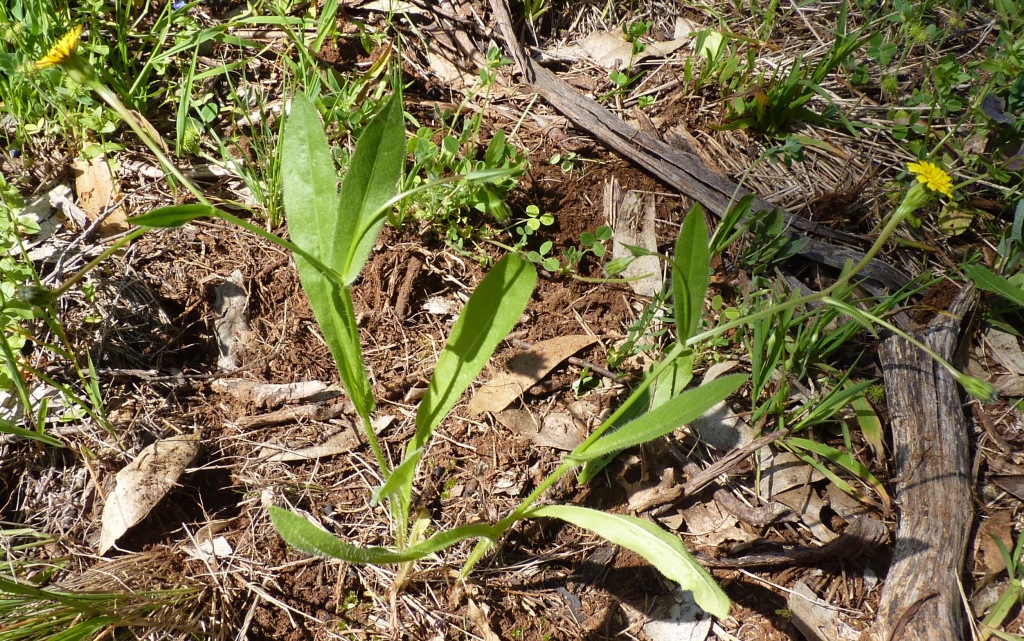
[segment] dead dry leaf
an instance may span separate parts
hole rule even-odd
[[[757,535],[753,534],[742,527],[737,517],[723,510],[717,503],[696,503],[682,512],[686,527],[687,535],[703,546],[718,547],[727,542],[748,542],[758,539]]]
[[[108,208],[117,200],[117,191],[113,181],[113,176],[105,157],[99,156],[88,160],[78,159],[72,164],[75,177],[76,189],[80,207],[85,211],[89,221],[94,221],[102,216],[106,216],[98,229],[101,236],[106,237],[128,230],[127,216],[123,208],[119,207],[107,215]]]
[[[484,412],[498,413],[540,381],[555,367],[581,349],[597,341],[597,337],[584,335],[570,335],[551,339],[535,344],[531,348],[511,359],[508,365],[508,371],[500,374],[482,387],[469,402],[468,409],[472,415],[478,415]]]
[[[792,613],[792,620],[794,624],[809,641],[840,641],[857,639],[859,634],[838,618],[837,609],[819,598],[803,581],[798,581],[795,585],[788,598],[787,606]]]
[[[485,604],[480,607],[474,600],[470,599],[467,608],[467,617],[476,629],[477,632],[484,641],[501,641],[501,638],[493,631],[488,620],[489,607]]]
[[[633,44],[626,39],[621,31],[595,31],[576,42],[556,47],[545,52],[548,56],[566,60],[577,60],[586,59],[605,69],[622,71],[644,60],[654,57],[668,57],[692,41],[690,34],[668,41],[647,43],[643,51],[633,52]]]
[[[305,381],[283,384],[260,383],[244,379],[230,378],[222,378],[211,381],[211,389],[217,392],[228,394],[240,401],[253,404],[256,408],[277,408],[287,403],[302,402],[319,402],[333,399],[344,394],[341,389],[333,388],[323,381]]]
[[[1019,339],[1011,334],[994,329],[988,329],[983,336],[991,348],[990,352],[995,359],[1011,373],[1024,376],[1024,352],[1021,348]]]
[[[248,295],[244,286],[242,272],[236,269],[229,276],[224,283],[215,288],[215,300],[213,305],[215,338],[218,349],[218,367],[221,371],[232,372],[240,367],[240,355],[253,338],[253,334],[249,326],[248,313]]]
[[[566,451],[571,451],[582,442],[586,435],[584,430],[576,422],[572,414],[556,412],[549,414],[540,420],[527,409],[509,409],[495,414],[496,420],[511,431],[528,439],[538,446],[549,447]]]
[[[990,573],[1001,572],[1007,568],[998,546],[993,538],[998,538],[1009,550],[1013,551],[1013,529],[1014,521],[1011,510],[1007,509],[993,510],[989,517],[981,521],[975,541],[975,552],[973,556],[976,565],[975,570]]]
[[[763,448],[762,455],[760,491],[762,496],[791,508],[819,541],[827,544],[838,536],[821,521],[822,510],[829,506],[810,485],[825,478],[823,474],[806,463],[793,453],[785,451],[773,453],[770,448]]]
[[[176,486],[179,478],[198,453],[201,441],[197,434],[172,437],[152,444],[144,449],[133,461],[116,475],[116,487],[109,495],[103,509],[99,549],[99,554],[104,554],[132,527],[142,521],[153,508],[168,492]]]
[[[270,462],[290,462],[315,459],[349,452],[359,446],[359,440],[353,428],[349,427],[333,434],[320,443],[297,448],[287,448],[266,458]],[[264,450],[268,451],[282,449],[267,445]]]
[[[355,426],[350,422],[346,421],[346,427],[331,434],[321,442],[307,445],[276,446],[270,445],[264,446],[261,458],[265,456],[267,461],[274,462],[290,462],[316,459],[350,452],[359,445],[359,439]],[[380,415],[371,420],[371,425],[375,433],[380,433],[396,420],[393,415]]]
[[[405,13],[415,15],[423,14],[423,9],[410,2],[402,0],[373,0],[373,1],[357,5],[357,8],[366,11],[370,11],[386,13]]]
[[[453,90],[457,91],[473,85],[478,80],[477,76],[464,71],[448,58],[441,54],[428,50],[426,53],[430,68],[445,84]]]

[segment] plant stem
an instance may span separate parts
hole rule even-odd
[[[480,540],[471,552],[460,573],[460,580],[465,580],[482,557],[493,545],[492,540],[498,540],[513,525],[518,521],[524,518],[527,511],[548,489],[570,470],[577,467],[577,463],[564,459],[561,464],[553,471],[508,515],[492,526],[490,540],[486,539]]]

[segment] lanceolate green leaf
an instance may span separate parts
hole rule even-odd
[[[509,254],[496,264],[474,291],[455,324],[444,349],[440,355],[433,375],[416,416],[417,431],[406,450],[410,452],[425,446],[433,430],[455,404],[463,392],[483,368],[498,345],[510,332],[523,312],[536,284],[536,271],[532,264],[516,254]]]
[[[728,598],[707,571],[693,557],[678,538],[648,521],[635,517],[607,513],[577,506],[551,505],[532,509],[526,514],[530,517],[548,517],[561,519],[594,532],[611,542],[630,549],[649,561],[668,578],[679,583],[682,588],[691,592],[697,605],[709,613],[719,618],[728,616],[730,604]]]
[[[337,188],[337,175],[324,128],[317,111],[303,93],[297,93],[293,98],[282,136],[281,149],[281,177],[283,189],[283,200],[291,239],[297,245],[315,256],[331,268],[340,271],[339,265],[330,260],[333,250],[332,243],[338,224],[339,198]]]
[[[425,450],[421,448],[409,453],[406,457],[387,477],[383,485],[375,491],[371,499],[371,505],[375,505],[383,499],[389,500],[393,512],[397,511],[399,524],[406,524],[409,520],[409,511],[415,474],[418,464]]]
[[[372,547],[364,548],[345,543],[333,535],[312,523],[302,516],[281,508],[269,507],[272,522],[286,542],[298,549],[309,554],[340,559],[351,563],[370,564],[389,564],[413,561],[446,548],[465,539],[476,538],[492,539],[492,528],[485,524],[476,524],[464,526],[441,532],[416,545],[397,551],[381,547]]]
[[[217,210],[212,206],[201,204],[190,204],[186,205],[177,205],[157,208],[141,215],[132,217],[128,219],[131,224],[141,226],[164,228],[169,228],[181,226],[192,220],[203,217],[213,217],[217,216]]]
[[[359,138],[341,188],[339,223],[332,233],[325,234],[325,242],[331,243],[333,255],[328,263],[341,273],[345,284],[350,284],[357,278],[369,256],[386,215],[378,213],[379,208],[394,195],[404,164],[406,147],[405,142],[404,113],[400,91],[396,91],[382,110],[365,129]]]
[[[1015,285],[1005,278],[994,273],[980,265],[968,265],[964,268],[970,278],[978,288],[997,294],[1010,302],[1020,306],[1024,306],[1024,289]]]
[[[61,441],[41,431],[30,430],[18,427],[12,422],[0,419],[0,432],[34,440],[53,447],[61,448],[65,446]]]
[[[696,388],[687,391],[627,424],[620,429],[601,438],[581,452],[579,447],[568,456],[573,460],[584,462],[646,442],[670,433],[679,427],[699,417],[718,403],[725,399],[743,384],[747,379],[746,375],[736,374],[722,377]]]
[[[677,356],[659,376],[652,386],[643,388],[635,399],[631,397],[627,402],[627,411],[620,416],[609,430],[609,434],[633,421],[652,409],[660,406],[682,393],[691,380],[694,356],[692,350],[685,350],[681,355]],[[582,484],[588,484],[618,454],[618,450],[596,459],[588,460],[578,475],[578,481]]]
[[[392,472],[383,485],[374,492],[371,501],[372,506],[377,505],[382,498],[401,496],[403,488],[411,487],[416,466],[424,453],[424,449],[417,449],[409,454]]]
[[[672,286],[678,342],[683,343],[697,332],[703,309],[703,303],[709,283],[709,267],[710,255],[708,231],[704,219],[702,206],[695,203],[684,220],[676,243],[672,274]]]
[[[883,439],[883,427],[881,421],[870,402],[862,392],[853,398],[852,404],[857,422],[865,439],[870,446],[877,461],[885,461],[885,449]]]
[[[331,241],[338,226],[339,199],[337,193],[337,180],[327,140],[317,111],[301,93],[293,98],[291,110],[283,131],[281,167],[284,205],[291,238],[296,246],[337,271],[337,265],[330,262],[333,251]],[[368,416],[374,404],[363,361],[354,311],[349,290],[330,281],[319,267],[297,254],[295,258],[301,282],[325,339],[337,364],[342,381],[360,415]]]
[[[633,392],[629,400],[629,404],[625,412],[615,421],[610,430],[614,430],[628,424],[650,410],[652,399],[652,387],[646,387],[637,392]],[[617,451],[601,457],[587,461],[578,475],[579,484],[588,484],[614,459],[618,452]]]
[[[815,453],[842,467],[875,489],[884,505],[885,513],[889,512],[891,503],[890,498],[884,486],[871,472],[868,468],[847,453],[828,445],[802,438],[794,437],[789,437],[784,440],[785,445],[791,448]],[[802,458],[827,476],[843,489],[848,492],[852,492],[852,488],[833,473],[812,458],[797,452]]]

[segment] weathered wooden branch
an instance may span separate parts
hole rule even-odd
[[[894,458],[894,497],[899,508],[899,519],[893,559],[885,582],[872,636],[875,641],[951,641],[964,639],[963,605],[959,586],[973,511],[970,471],[969,436],[957,383],[951,374],[936,363],[934,359],[902,337],[892,336],[883,342],[880,353],[890,411]],[[957,347],[962,319],[977,302],[977,293],[970,285],[962,291],[947,313],[940,314],[927,331],[918,334],[917,339],[950,361]]]

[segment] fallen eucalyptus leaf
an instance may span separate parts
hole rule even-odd
[[[585,335],[571,335],[554,338],[535,344],[531,348],[511,359],[507,366],[509,371],[501,373],[478,390],[468,404],[468,409],[471,414],[478,415],[484,412],[498,413],[505,408],[543,378],[560,363],[581,349],[597,341],[597,337]]]
[[[102,512],[102,525],[98,548],[101,555],[106,553],[132,527],[142,521],[167,493],[176,486],[179,478],[198,453],[201,441],[197,434],[175,436],[149,445],[127,466],[116,474],[116,488],[108,496]]]

